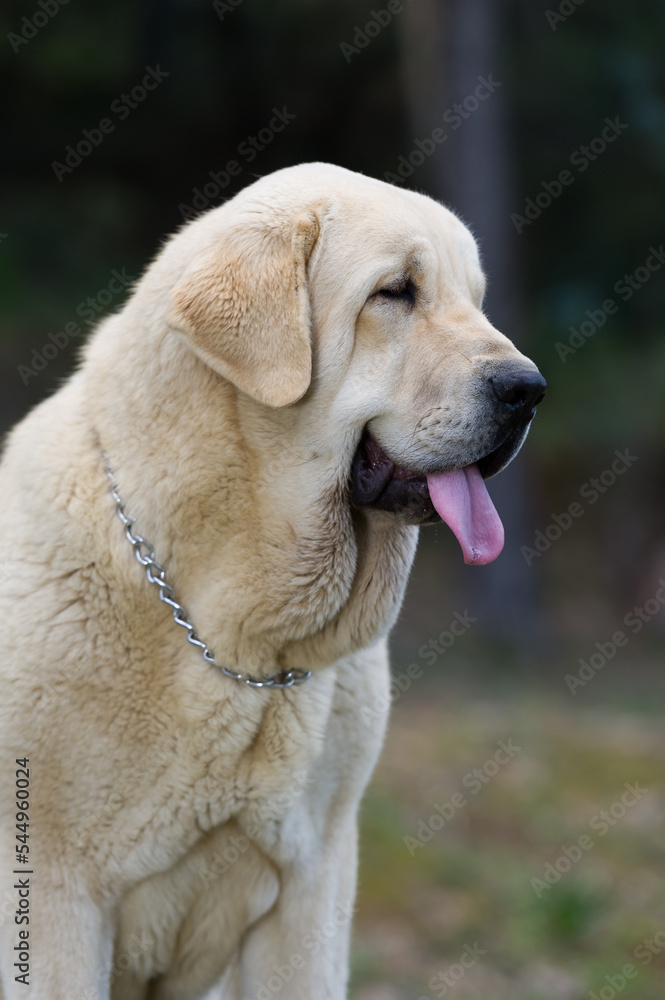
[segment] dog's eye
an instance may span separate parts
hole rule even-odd
[[[414,283],[411,279],[407,279],[378,290],[374,296],[383,299],[401,301],[410,306],[414,305],[416,294],[416,288]]]

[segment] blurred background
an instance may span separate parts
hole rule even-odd
[[[490,319],[536,361],[551,387],[517,462],[489,485],[508,534],[504,553],[490,568],[467,568],[447,528],[424,528],[405,606],[392,640],[395,700],[386,750],[364,807],[351,995],[361,1000],[454,996],[518,1000],[622,996],[661,1000],[665,983],[664,706],[665,460],[665,247],[665,8],[659,0],[551,0],[376,0],[375,5],[348,0],[100,0],[93,7],[59,0],[5,0],[1,13],[0,84],[5,95],[0,168],[0,428],[3,432],[72,371],[80,345],[98,317],[122,305],[129,276],[137,277],[168,233],[273,169],[320,158],[430,194],[455,208],[477,235],[490,281],[486,309]],[[374,706],[362,724],[370,725],[385,706]]]

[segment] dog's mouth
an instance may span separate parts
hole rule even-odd
[[[420,524],[436,523],[442,520],[450,526],[460,543],[466,564],[482,565],[493,561],[501,552],[504,542],[503,526],[485,485],[485,480],[501,471],[516,454],[526,435],[530,420],[513,426],[506,436],[495,449],[474,463],[433,474],[418,473],[401,467],[391,460],[366,427],[356,451],[351,468],[351,499],[356,506],[390,511],[407,523]]]

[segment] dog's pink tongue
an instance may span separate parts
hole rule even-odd
[[[437,475],[428,476],[427,480],[431,501],[442,519],[452,530],[460,543],[466,564],[483,565],[495,560],[504,546],[504,531],[502,523],[490,497],[477,465],[470,465],[466,467]]]

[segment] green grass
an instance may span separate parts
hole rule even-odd
[[[616,977],[627,963],[637,972],[616,995],[644,1000],[661,1000],[665,994],[665,796],[662,782],[665,734],[662,715],[610,708],[585,708],[571,698],[556,701],[545,694],[520,697],[457,696],[453,704],[437,687],[406,694],[394,707],[386,748],[362,811],[360,886],[354,936],[352,995],[358,1000],[406,1000],[435,996],[504,1000],[580,1000],[606,988],[600,996],[610,998],[607,976]],[[536,894],[531,879],[544,880],[545,864],[552,864],[585,833],[593,843],[557,882]],[[428,822],[436,803],[444,805],[462,792],[465,803],[420,847],[406,848],[404,837],[418,837],[419,821]],[[458,961],[465,947],[476,944],[486,953],[445,993],[428,986],[429,981]],[[493,757],[499,740],[521,747],[479,789],[467,775]],[[633,951],[660,931],[663,950],[647,963]],[[627,783],[648,789],[633,805],[618,806]],[[618,819],[609,827],[598,814],[613,807]]]

